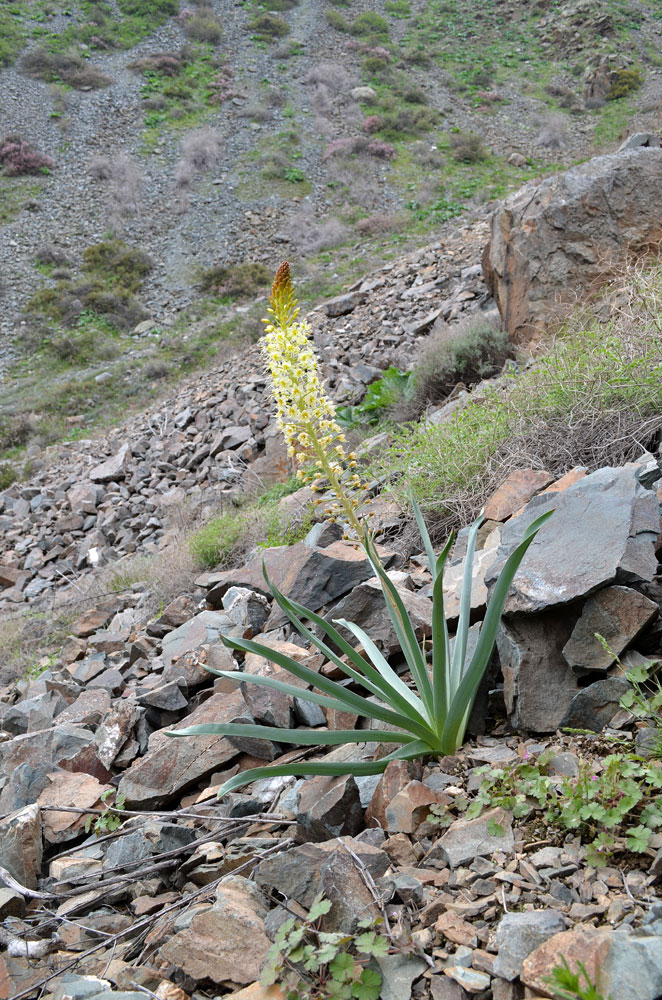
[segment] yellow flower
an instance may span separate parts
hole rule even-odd
[[[265,319],[265,334],[261,342],[262,353],[271,376],[271,386],[277,410],[277,426],[283,431],[289,456],[296,457],[302,477],[305,467],[315,467],[313,488],[327,480],[338,502],[329,512],[333,515],[342,513],[358,536],[362,537],[366,530],[357,518],[356,509],[366,501],[361,494],[366,489],[353,471],[356,466],[355,455],[346,456],[343,446],[345,436],[337,422],[334,406],[324,389],[319,375],[317,359],[310,341],[310,328],[305,321],[298,322],[299,309],[295,296],[288,262],[283,262],[278,269],[273,283],[268,311],[271,318]]]

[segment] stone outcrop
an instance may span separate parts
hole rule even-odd
[[[534,338],[548,320],[553,319],[559,308],[582,300],[609,279],[614,262],[622,261],[629,250],[657,244],[662,238],[662,211],[658,194],[662,186],[662,149],[640,147],[596,158],[539,183],[531,182],[499,204],[492,218],[490,240],[483,254],[483,268],[487,284],[498,306],[505,328],[517,342],[527,342]]]

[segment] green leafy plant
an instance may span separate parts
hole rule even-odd
[[[587,860],[591,865],[603,866],[608,856],[619,849],[639,853],[646,851],[652,833],[662,826],[662,803],[659,791],[662,786],[662,767],[655,761],[646,761],[633,754],[611,754],[604,758],[599,767],[587,761],[579,761],[579,776],[559,781],[546,773],[550,755],[543,754],[534,762],[525,761],[508,770],[489,767],[480,770],[486,775],[466,813],[468,820],[477,817],[485,807],[499,805],[511,811],[515,818],[524,818],[534,811],[542,811],[548,826],[578,831],[587,847]]]
[[[313,490],[326,481],[337,500],[327,511],[343,518],[359,540],[380,583],[386,607],[410,673],[413,689],[399,676],[369,636],[356,624],[339,618],[334,624],[282,594],[262,569],[275,601],[298,632],[372,699],[309,669],[286,655],[249,639],[221,638],[228,648],[265,657],[317,690],[306,691],[306,699],[324,707],[389,724],[390,728],[380,732],[380,742],[399,744],[398,748],[378,761],[312,761],[255,768],[237,774],[222,785],[219,796],[267,775],[365,775],[383,773],[390,760],[450,754],[462,744],[472,705],[493,650],[501,615],[513,577],[536,534],[552,515],[551,510],[532,522],[509,556],[494,587],[473,656],[467,657],[473,563],[482,514],[474,521],[468,536],[459,618],[452,655],[444,610],[443,571],[453,543],[452,534],[437,558],[426,525],[412,494],[409,498],[424,545],[433,581],[433,601],[430,668],[425,638],[420,647],[401,596],[383,566],[371,534],[356,514],[363,504],[355,455],[345,455],[342,434],[332,405],[322,387],[306,323],[297,323],[298,310],[287,262],[279,268],[272,290],[270,311],[275,320],[267,324],[263,347],[270,366],[279,422],[291,452],[300,462],[299,478],[313,458],[316,474]],[[366,742],[366,730],[291,730],[240,723],[211,723],[168,733],[172,736],[212,735],[265,738],[296,745],[329,746]],[[302,689],[270,677],[242,673],[241,680],[298,697]],[[349,631],[366,652],[363,657],[334,625]],[[236,676],[209,668],[213,673],[236,680]],[[317,627],[317,635],[304,623],[310,622]]]
[[[126,802],[125,796],[120,793],[116,793],[115,789],[107,789],[100,797],[102,802],[106,807],[100,815],[91,814],[86,818],[85,827],[86,834],[92,832],[97,836],[101,836],[107,833],[112,833],[121,826],[123,819],[119,814],[124,809]]]
[[[553,988],[555,1000],[607,1000],[591,980],[585,967],[582,962],[577,962],[578,972],[572,972],[564,956],[561,956],[561,964],[554,967],[551,976],[545,977],[543,981]],[[580,975],[584,982],[583,986],[580,981]]]
[[[387,955],[389,947],[388,938],[378,933],[371,920],[363,921],[358,925],[363,933],[352,935],[321,930],[322,917],[331,909],[331,902],[321,894],[314,900],[307,918],[299,923],[292,917],[281,925],[267,957],[267,963],[261,978],[262,985],[280,984],[284,989],[287,1000],[378,1000],[381,992],[382,978],[379,972],[366,966],[372,957]]]
[[[340,426],[349,427],[360,425],[373,425],[379,422],[387,408],[402,399],[408,399],[412,392],[412,386],[411,373],[400,371],[392,366],[385,370],[382,377],[369,386],[364,399],[360,404],[351,406],[342,406],[335,409]]]

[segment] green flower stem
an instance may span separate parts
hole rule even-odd
[[[319,441],[316,430],[312,422],[303,425],[313,445],[313,449],[325,475],[328,479],[335,494],[351,526],[356,533],[359,540],[363,539],[366,533],[366,528],[362,525],[357,516],[353,504],[346,494],[333,466],[329,460],[327,453]]]

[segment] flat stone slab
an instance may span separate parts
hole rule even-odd
[[[541,529],[528,550],[516,574],[504,609],[506,613],[540,611],[586,597],[608,584],[652,580],[657,570],[655,547],[660,531],[659,505],[655,493],[639,484],[635,474],[639,466],[631,464],[617,469],[603,468],[582,479],[561,493],[536,495],[527,505],[524,512],[504,524],[497,560],[488,572],[486,582],[491,590],[509,554],[520,541],[528,525],[545,512],[554,509],[554,515]]]

